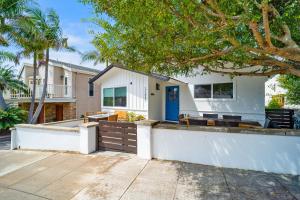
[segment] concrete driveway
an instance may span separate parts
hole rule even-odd
[[[154,160],[150,161],[142,160],[131,154],[116,153],[110,152],[101,152],[91,155],[83,155],[67,153],[41,152],[31,151],[0,151],[0,199],[10,200],[29,199],[41,200],[44,199],[101,200],[105,199],[114,200],[172,200],[215,199],[300,199],[300,180],[299,176],[283,175],[241,170],[218,168],[209,166],[176,162]]]

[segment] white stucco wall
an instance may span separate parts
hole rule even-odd
[[[178,77],[178,79],[189,84],[180,84],[180,113],[188,113],[191,115],[200,115],[200,116],[204,113],[216,113],[220,115],[220,118],[224,114],[241,115],[243,119],[253,120],[258,121],[263,125],[265,118],[265,103],[264,99],[265,93],[264,88],[264,84],[267,78],[265,77],[248,77],[244,76],[238,77],[233,78],[233,79],[229,76],[215,74],[201,75],[199,72],[196,76],[184,77]],[[200,84],[223,83],[227,82],[233,82],[233,91],[234,95],[233,99],[196,99],[193,97],[194,93],[194,85]],[[165,106],[164,94],[163,97],[163,111]],[[165,117],[165,113],[163,113],[163,117]]]
[[[56,129],[49,127],[48,129],[41,127],[42,128],[34,127],[17,127],[12,134],[12,148],[30,149],[47,150],[71,151],[80,151],[80,137],[79,128],[56,128]]]
[[[22,124],[16,125],[16,127],[11,130],[11,149],[30,149],[43,150],[66,151],[70,151],[79,152],[83,154],[88,154],[96,151],[97,147],[96,127],[99,125],[95,122],[90,122],[88,123],[80,124],[78,128],[73,128],[60,126],[48,125],[40,125]],[[66,124],[61,123],[62,126]]]
[[[105,74],[99,79],[98,78],[97,83],[101,84],[101,110],[104,111],[113,112],[116,110],[123,110],[135,112],[143,115],[148,119],[148,76],[117,68],[113,68]],[[111,107],[103,106],[103,88],[111,88],[114,87],[127,87],[127,107]]]
[[[152,131],[151,143],[152,155],[153,158],[169,160],[175,160],[194,163],[223,167],[245,169],[279,173],[300,174],[300,137],[296,136],[263,135],[261,134],[245,134],[235,133],[215,132],[176,130],[154,128]]]

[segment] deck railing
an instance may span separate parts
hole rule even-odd
[[[71,86],[63,85],[54,85],[51,84],[47,85],[47,91],[46,98],[71,98],[72,96],[72,88]],[[9,91],[5,92],[4,97],[6,99],[22,99],[31,98],[33,93],[32,89],[30,88],[28,88],[26,92],[22,91]],[[37,85],[36,90],[36,94],[35,98],[40,98],[42,95],[43,89],[43,85]]]

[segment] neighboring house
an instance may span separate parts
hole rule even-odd
[[[79,118],[86,112],[100,109],[100,97],[99,90],[94,90],[94,85],[88,83],[89,79],[90,79],[100,72],[97,70],[54,60],[50,60],[49,62],[47,95],[46,96],[45,103],[38,120],[39,123],[57,121]],[[5,99],[9,102],[17,104],[24,109],[29,110],[33,85],[33,66],[25,63],[20,72],[19,77],[29,88],[27,95],[22,92],[7,92],[5,95]],[[43,88],[45,65],[38,66],[36,93],[36,107],[41,96]]]
[[[273,98],[275,98],[278,102],[282,104],[284,108],[296,109],[300,109],[300,105],[294,105],[288,104],[286,100],[285,101],[285,97],[287,90],[281,87],[279,82],[278,79],[280,75],[275,75],[267,80],[265,84],[265,105],[267,106],[272,99]]]
[[[284,94],[286,93],[286,90],[281,87],[278,81],[278,79],[280,75],[275,75],[267,80],[265,84],[265,105],[267,106],[272,99],[273,98],[275,97],[276,98],[279,100],[278,98],[280,97],[284,98]]]
[[[195,75],[188,77],[180,77],[172,78],[156,74],[147,74],[123,68],[121,65],[111,65],[89,81],[100,86],[101,98],[101,110],[112,112],[116,110],[123,110],[132,111],[143,115],[149,119],[172,121],[178,121],[178,114],[183,113],[196,116],[200,116],[204,113],[218,113],[220,116],[224,114],[236,115],[240,115],[245,119],[258,121],[263,124],[265,119],[265,94],[264,85],[267,77],[251,77],[245,76],[235,77],[232,79],[228,76],[215,74],[201,75],[201,68],[195,71]]]

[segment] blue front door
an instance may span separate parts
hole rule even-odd
[[[166,89],[166,120],[173,121],[178,121],[179,109],[179,86],[167,86]]]

